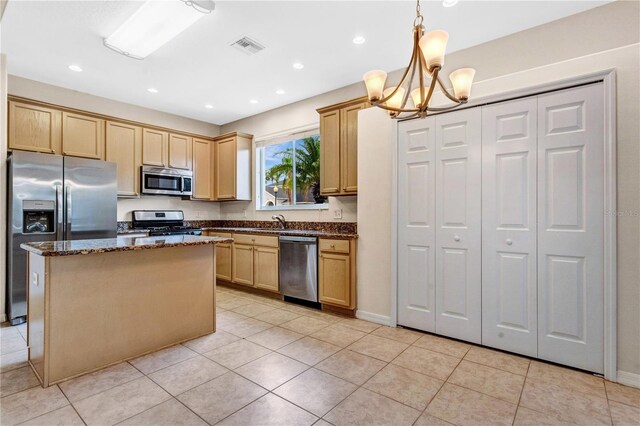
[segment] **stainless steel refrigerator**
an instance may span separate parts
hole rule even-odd
[[[27,258],[26,251],[20,248],[20,244],[28,242],[112,238],[117,236],[117,185],[116,164],[111,162],[46,154],[15,151],[8,159],[7,296],[7,309],[9,319],[13,325],[25,322],[27,313],[26,306]]]

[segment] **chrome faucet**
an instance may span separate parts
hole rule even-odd
[[[285,229],[286,225],[285,218],[282,214],[277,214],[279,215],[273,215],[272,218],[273,220],[277,220],[279,222],[280,226],[281,229]]]

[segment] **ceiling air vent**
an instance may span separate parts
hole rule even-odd
[[[255,40],[245,36],[232,43],[231,46],[243,52],[248,55],[252,55],[258,53],[266,47]]]

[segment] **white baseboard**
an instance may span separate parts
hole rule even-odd
[[[617,382],[624,385],[633,387],[640,388],[640,374],[633,373],[617,370]]]
[[[390,326],[391,322],[391,318],[388,316],[381,315],[360,310],[356,310],[356,318],[379,324],[387,326]]]

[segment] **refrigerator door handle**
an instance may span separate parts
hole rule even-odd
[[[66,235],[65,239],[69,240],[71,239],[72,223],[72,205],[71,186],[66,186],[66,218],[65,235]]]
[[[57,208],[56,215],[57,215],[56,222],[56,240],[63,240],[64,236],[64,215],[63,192],[63,188],[61,184],[55,185],[56,197],[56,204]]]

